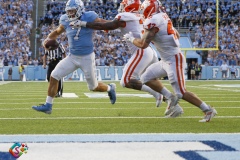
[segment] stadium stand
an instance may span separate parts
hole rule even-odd
[[[33,1],[31,0],[8,0],[10,1],[1,0],[0,3],[0,57],[4,62],[4,66],[6,66],[11,65],[16,66],[20,63],[28,63],[28,57],[31,57],[32,51],[31,53],[30,46],[31,44],[29,39],[33,25],[32,15],[33,9]]]
[[[207,0],[203,1],[195,0],[169,0],[171,1],[161,0],[171,18],[175,27],[181,33],[183,45],[185,45],[185,41],[184,37],[189,37],[192,48],[219,48],[219,51],[196,51],[202,59],[202,64],[214,66],[213,65],[220,66],[224,60],[229,64],[240,65],[240,44],[239,40],[240,34],[240,29],[239,25],[240,17],[240,2],[228,0],[219,0],[219,4],[218,8],[219,14],[218,46],[216,46],[216,0]],[[7,1],[1,0],[0,15],[0,56],[3,60],[4,65],[11,65],[16,66],[20,63],[29,65],[33,65],[33,59],[37,58],[39,64],[41,64],[43,52],[43,48],[39,47],[37,55],[39,57],[33,57],[30,47],[32,44],[29,37],[31,33],[33,24],[32,16],[33,10],[33,0],[13,0]],[[97,30],[94,38],[95,43],[96,65],[102,66],[106,65],[115,66],[121,66],[125,64],[130,57],[126,44],[119,36],[119,30],[115,30],[110,32],[98,31]],[[58,25],[58,21],[60,16],[66,12],[64,10],[66,1],[64,0],[46,0],[45,14],[40,17],[38,26],[36,29],[39,42],[45,39],[49,32],[56,28]],[[87,0],[83,0],[86,10],[92,10],[98,13],[99,17],[110,20],[114,18],[117,12],[120,0],[113,0],[105,1],[97,0],[93,1]],[[58,40],[63,43],[68,53],[67,40],[64,35]]]

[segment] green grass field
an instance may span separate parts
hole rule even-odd
[[[240,81],[186,81],[187,89],[192,92],[196,93],[199,97],[207,103],[215,107],[219,114],[209,123],[199,123],[198,120],[202,119],[203,115],[202,111],[181,99],[180,104],[184,110],[183,116],[173,119],[165,119],[163,115],[166,105],[164,102],[159,109],[155,107],[155,98],[150,98],[127,96],[123,96],[123,94],[144,94],[146,93],[123,88],[116,81],[118,98],[116,104],[111,105],[108,98],[89,98],[83,93],[98,93],[89,91],[85,82],[64,82],[64,93],[74,93],[80,97],[76,98],[57,98],[54,100],[53,111],[51,115],[46,114],[32,110],[31,106],[45,102],[48,84],[47,82],[11,82],[4,84],[0,81],[0,134],[80,134],[113,133],[233,133],[240,132]],[[172,91],[167,80],[162,82]]]

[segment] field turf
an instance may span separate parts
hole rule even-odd
[[[218,115],[209,123],[200,123],[197,121],[203,118],[203,114],[200,109],[180,99],[180,105],[184,108],[184,113],[181,117],[173,119],[164,118],[163,114],[165,110],[166,104],[164,103],[158,108],[155,107],[155,99],[150,97],[140,97],[135,94],[146,94],[148,93],[122,88],[117,81],[117,104],[111,105],[106,93],[92,92],[88,90],[86,82],[64,82],[64,93],[75,93],[79,98],[58,98],[54,99],[53,112],[49,115],[39,112],[34,111],[30,106],[40,104],[45,102],[48,84],[47,82],[0,82],[0,134],[91,134],[114,133],[240,133],[240,81],[186,81],[187,89],[192,92],[196,93],[202,100],[216,108]],[[99,94],[106,97],[102,98],[89,98],[85,93],[96,95]],[[164,85],[172,91],[168,81],[163,81]]]

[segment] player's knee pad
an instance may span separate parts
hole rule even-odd
[[[52,77],[57,80],[59,81],[62,77],[60,76],[59,71],[58,71],[54,69],[51,74],[51,78]]]

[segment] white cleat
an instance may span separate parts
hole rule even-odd
[[[206,111],[205,110],[205,115],[203,119],[201,120],[198,121],[200,122],[210,122],[210,121],[217,113],[217,112],[214,108],[210,108],[210,110]]]
[[[174,110],[175,112],[175,107],[177,104],[179,100],[180,99],[176,96],[174,95],[169,99],[167,101],[168,105],[165,111],[165,116],[167,116],[172,113],[173,113]]]
[[[175,118],[180,116],[184,113],[182,108],[178,103],[174,108],[171,113],[165,116],[165,118]]]
[[[155,96],[156,100],[156,107],[158,107],[162,104],[163,100],[163,95],[159,93],[158,93],[156,97]]]

